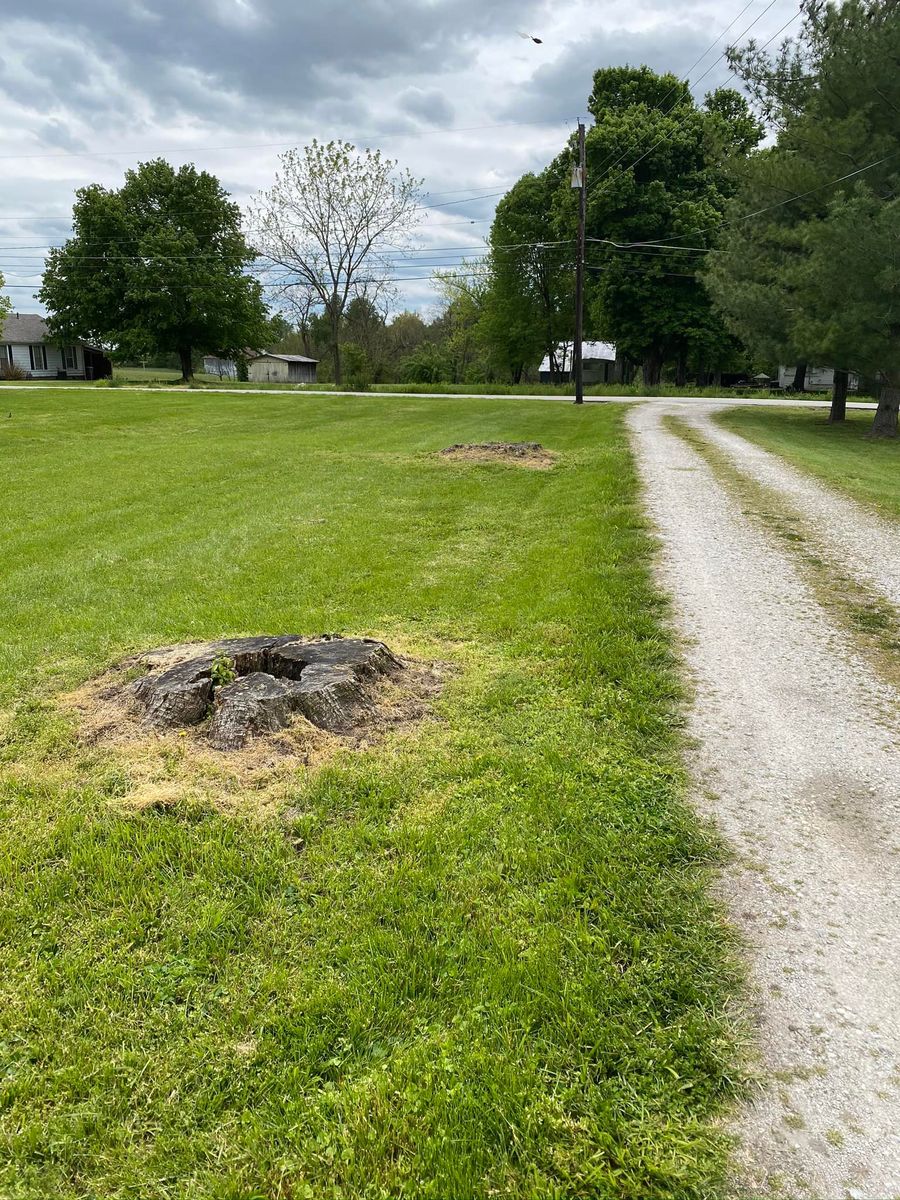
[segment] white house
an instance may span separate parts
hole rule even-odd
[[[616,346],[610,343],[595,341],[582,341],[582,349],[583,379],[585,384],[595,384],[621,381],[622,373]],[[539,382],[569,382],[571,378],[573,343],[564,343],[557,348],[556,357],[557,374],[553,376],[549,355],[545,356],[539,367]]]
[[[317,379],[317,360],[299,355],[264,352],[251,360],[248,366],[248,379],[255,382],[268,382],[315,383]]]
[[[805,377],[804,391],[831,391],[834,381],[834,369],[808,366]],[[795,375],[795,367],[780,366],[778,374],[778,386],[783,389],[792,388]],[[859,387],[859,376],[851,372],[848,377],[848,391],[855,392]]]
[[[0,380],[11,366],[19,368],[34,378],[61,378],[94,379],[111,376],[112,371],[110,360],[101,350],[82,341],[66,346],[59,346],[50,341],[45,319],[37,314],[15,314],[7,317],[0,330]]]

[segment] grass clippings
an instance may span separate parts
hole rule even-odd
[[[337,734],[321,729],[298,714],[284,730],[252,736],[240,750],[219,750],[208,740],[209,722],[162,732],[149,727],[133,700],[132,687],[136,675],[148,669],[164,671],[195,656],[199,644],[185,643],[131,656],[71,692],[57,697],[62,711],[74,717],[78,745],[114,749],[135,782],[134,791],[116,798],[141,809],[152,803],[166,807],[168,802],[190,793],[198,801],[204,796],[213,806],[234,809],[234,791],[247,786],[253,804],[264,809],[272,803],[272,786],[300,769],[318,769],[343,751],[373,748],[390,733],[407,731],[423,721],[434,718],[434,702],[455,670],[450,662],[403,660],[403,672],[366,682],[366,706],[358,708],[353,725]],[[173,779],[172,762],[181,764]],[[228,778],[229,788],[222,790],[222,780]]]

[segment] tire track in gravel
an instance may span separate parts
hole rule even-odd
[[[802,516],[831,560],[864,585],[874,588],[900,610],[900,532],[893,523],[801,471],[765,449],[719,425],[712,417],[719,409],[714,406],[701,410],[684,408],[678,414],[695,427],[707,441],[726,453],[735,466],[761,484],[781,494],[786,502]]]
[[[713,815],[737,854],[722,878],[725,898],[747,942],[765,1084],[736,1117],[736,1187],[741,1195],[879,1199],[900,1194],[900,739],[895,719],[900,696],[859,657],[848,634],[818,603],[788,549],[768,530],[750,521],[701,456],[661,423],[663,414],[685,415],[683,406],[650,401],[628,413],[647,506],[661,536],[660,581],[673,598],[674,616],[696,693],[688,721],[697,746],[693,763],[700,807]]]

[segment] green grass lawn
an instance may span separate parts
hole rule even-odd
[[[749,439],[865,503],[874,505],[891,516],[900,518],[900,440],[868,439],[874,415],[871,411],[849,410],[845,423],[829,425],[825,411],[805,411],[793,409],[734,408],[719,412],[715,419],[724,427]]]
[[[736,984],[727,932],[707,890],[717,850],[683,803],[675,671],[647,567],[652,545],[640,513],[621,409],[523,402],[142,393],[122,391],[18,391],[0,428],[0,602],[4,631],[0,679],[0,1194],[7,1200],[360,1197],[705,1198],[717,1194],[727,1149],[717,1121],[734,1088],[734,1038],[726,1010]],[[288,824],[249,791],[222,804],[215,777],[194,778],[176,751],[160,756],[161,779],[187,789],[169,808],[135,808],[136,764],[121,750],[83,744],[52,698],[128,652],[183,639],[279,630],[376,634],[407,653],[450,660],[457,668],[430,723],[280,780]],[[536,439],[561,455],[553,471],[447,463],[432,453],[451,442]]]
[[[114,377],[122,382],[141,383],[159,382],[166,383],[174,383],[181,379],[181,369],[114,365]],[[216,375],[207,374],[201,371],[197,373],[195,377],[198,381],[213,384],[223,383],[226,385],[233,381],[222,379]]]

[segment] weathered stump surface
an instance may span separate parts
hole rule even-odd
[[[217,689],[210,732],[210,740],[217,749],[230,750],[240,748],[250,736],[283,728],[289,723],[293,712],[291,683],[262,672],[253,672]]]
[[[252,735],[284,728],[296,713],[320,727],[337,733],[351,727],[368,705],[367,687],[378,678],[403,668],[402,662],[383,643],[369,639],[334,639],[306,640],[296,635],[221,640],[197,647],[197,654],[174,666],[146,675],[132,687],[133,700],[149,724],[161,730],[200,723],[211,713],[210,740],[219,749],[238,749]],[[238,678],[217,685],[216,662],[225,659]]]

